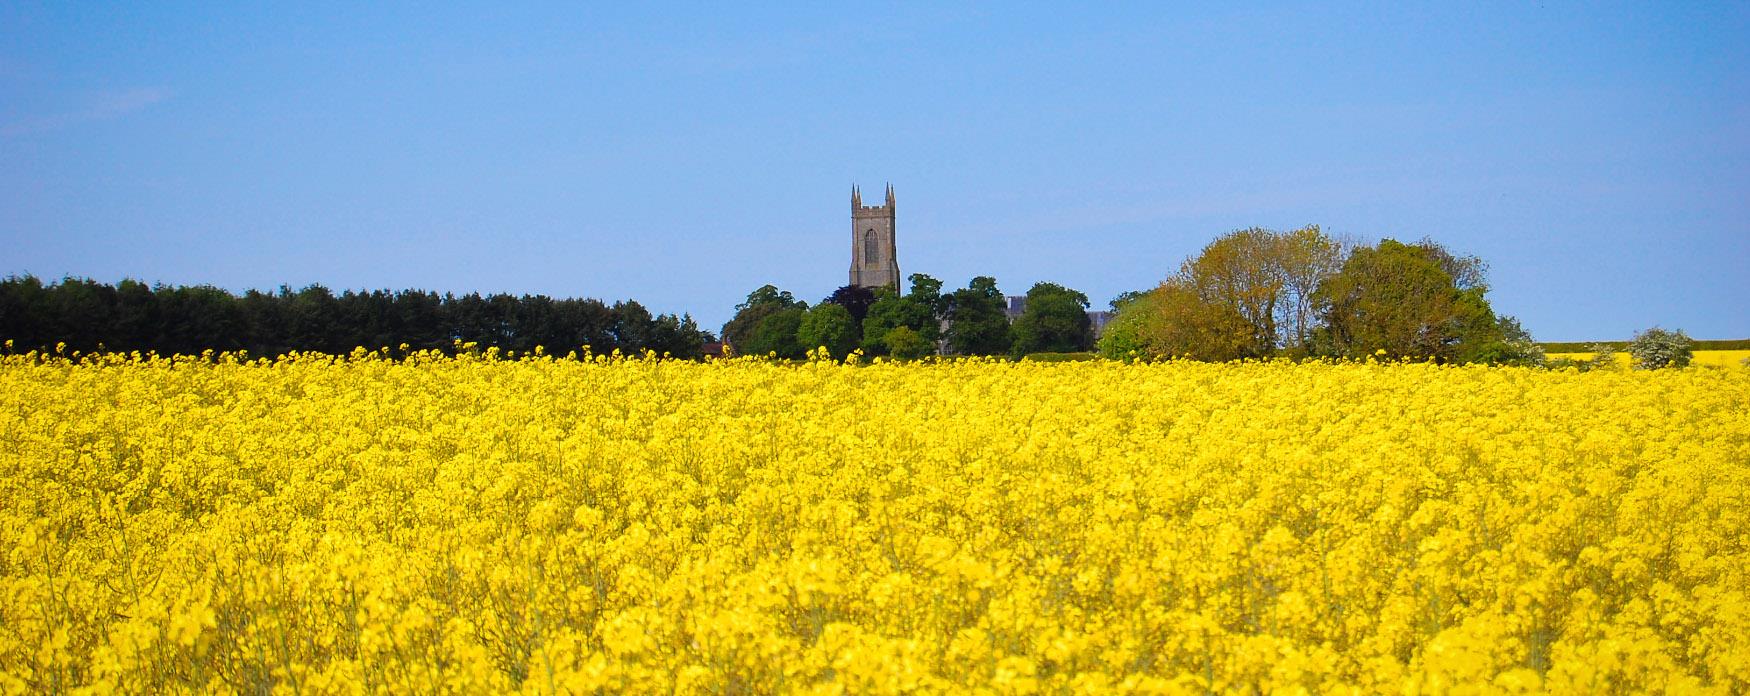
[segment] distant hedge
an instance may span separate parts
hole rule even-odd
[[[1099,358],[1098,354],[1091,352],[1038,352],[1025,355],[1022,360],[1040,362],[1065,362],[1095,360]]]
[[[1579,353],[1592,352],[1594,345],[1606,345],[1617,351],[1627,351],[1630,341],[1622,341],[1572,342],[1542,342],[1538,345],[1547,353]],[[1738,339],[1734,340],[1697,340],[1692,342],[1692,350],[1699,351],[1730,350],[1750,350],[1750,339]]]

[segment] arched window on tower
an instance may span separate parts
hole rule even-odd
[[[875,232],[871,229],[865,232],[863,243],[864,245],[865,266],[874,266],[878,265],[878,255],[879,255]]]

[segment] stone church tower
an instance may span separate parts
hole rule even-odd
[[[884,286],[900,290],[900,277],[896,254],[895,229],[895,200],[893,188],[889,183],[886,189],[885,206],[863,206],[859,188],[852,186],[852,260],[849,279],[850,285],[874,288]]]

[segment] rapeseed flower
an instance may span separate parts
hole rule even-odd
[[[512,361],[471,346],[460,355],[294,354],[283,358],[7,355],[0,366],[0,691],[619,692],[1522,692],[1750,691],[1750,549],[1750,370],[1554,371],[1399,362],[1039,363],[978,359],[862,364],[721,359],[697,363],[615,354],[560,360],[539,349]]]

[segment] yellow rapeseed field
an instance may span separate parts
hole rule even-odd
[[[359,351],[346,359],[307,355],[276,361],[4,356],[0,369],[0,691],[486,692],[780,693],[795,692],[1677,692],[1746,693],[1750,684],[1750,370],[1569,371],[1404,364],[955,362],[857,365],[419,356],[396,362]]]
[[[1746,361],[1750,361],[1750,350],[1703,350],[1693,352],[1691,364],[1695,366],[1727,368],[1739,368],[1746,367]],[[1551,359],[1567,359],[1577,361],[1589,361],[1597,354],[1590,352],[1571,352],[1569,353],[1552,353],[1545,356]],[[1615,363],[1620,367],[1627,368],[1632,366],[1632,356],[1624,350],[1614,353]]]

